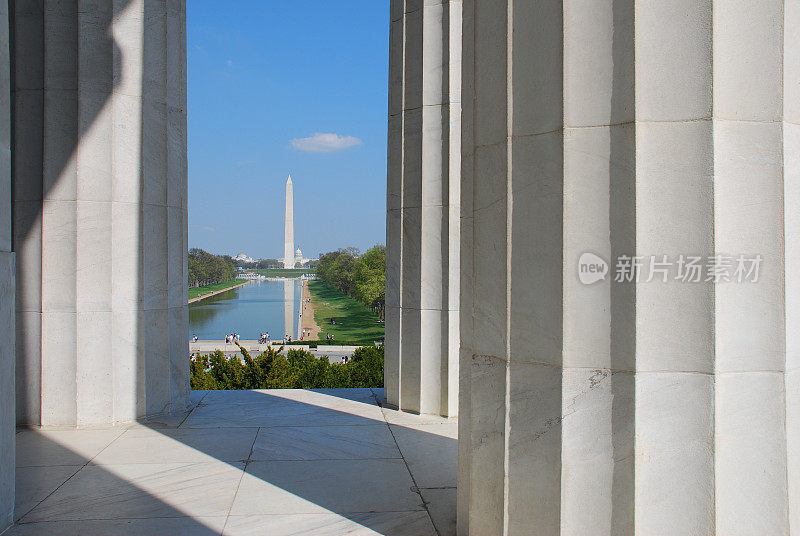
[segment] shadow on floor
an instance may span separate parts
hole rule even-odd
[[[19,433],[20,456],[18,486],[18,522],[9,535],[47,534],[51,525],[57,534],[94,534],[245,535],[320,534],[445,535],[454,532],[456,444],[454,422],[383,410],[372,390],[336,390],[214,391],[193,393],[193,407],[186,415],[158,419],[125,428],[97,430],[26,432]],[[429,509],[423,498],[438,503]]]

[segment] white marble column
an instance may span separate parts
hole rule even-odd
[[[461,1],[423,2],[419,0],[393,0],[391,4],[388,191],[387,198],[387,326],[385,383],[387,403],[414,412],[456,416],[458,403],[458,360],[460,160]]]
[[[791,327],[798,320],[796,272],[800,167],[800,5],[783,0],[758,3],[553,0],[538,2],[464,0],[465,95],[462,208],[462,274],[462,369],[460,427],[459,534],[787,534],[800,530],[799,439],[800,402],[798,345]],[[675,261],[680,255],[700,257],[762,255],[759,280],[746,282],[678,281]],[[585,286],[578,278],[578,259],[588,251],[610,262],[622,255],[643,256],[639,282],[614,282],[614,262],[606,280]],[[665,283],[658,274],[650,281],[650,255],[673,260]]]
[[[11,229],[12,218],[11,211],[11,202],[10,103],[9,13],[7,3],[0,3],[0,368],[3,372],[0,376],[0,533],[13,522],[15,490],[15,422],[14,371],[15,367],[14,350],[14,306],[15,268]]]
[[[82,425],[122,421],[184,408],[188,397],[187,299],[186,96],[185,8],[183,0],[42,0],[34,2],[16,0],[14,16],[15,40],[14,239],[18,273],[24,274],[17,286],[17,421],[25,425]]]

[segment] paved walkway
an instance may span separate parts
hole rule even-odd
[[[80,536],[161,535],[168,536],[333,535],[442,536],[455,534],[456,424],[453,420],[400,413],[380,407],[381,389],[341,389],[329,390],[193,391],[193,409],[186,414],[151,422],[112,428],[72,430],[25,430],[17,433],[17,525],[2,536],[41,535]]]
[[[229,291],[233,289],[238,288],[250,282],[250,280],[242,281],[242,282],[232,286],[221,289],[197,296],[193,298],[188,299],[188,304],[194,303],[221,293]]]
[[[305,340],[319,340],[320,328],[314,318],[314,303],[308,285],[308,280],[303,280],[302,293],[301,299],[303,308],[302,313],[303,314],[301,326],[304,332],[308,329],[309,335],[304,337]]]
[[[344,356],[351,357],[358,346],[352,346],[326,345],[316,348],[310,348],[306,345],[284,345],[282,353],[286,353],[290,349],[301,349],[309,352],[316,357],[319,358],[326,356],[330,362],[340,362]],[[190,353],[197,353],[202,355],[212,353],[218,349],[229,355],[237,355],[241,357],[241,353],[239,347],[233,343],[227,344],[223,342],[208,341],[189,342],[189,347]],[[250,354],[254,358],[267,349],[271,347],[277,350],[281,347],[270,344],[261,344],[254,340],[241,340],[240,343]]]

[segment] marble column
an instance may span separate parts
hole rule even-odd
[[[389,119],[387,217],[386,352],[385,383],[387,403],[406,411],[455,416],[458,408],[459,258],[461,67],[461,1],[423,2],[419,0],[391,0]]]
[[[188,398],[186,87],[185,8],[183,0],[14,0],[15,103],[13,152],[14,186],[14,240],[19,278],[16,294],[17,322],[17,422],[36,425],[85,425],[114,422],[183,409]]]
[[[786,329],[798,321],[798,215],[800,164],[800,5],[786,0],[752,3],[681,0],[669,3],[626,0],[464,1],[464,85],[462,223],[462,370],[459,445],[459,534],[789,534],[800,530],[800,432],[800,362],[797,330]],[[761,257],[758,281],[707,280],[709,261],[739,257]],[[588,285],[580,281],[578,264],[587,252],[610,264],[606,278]],[[619,258],[642,257],[638,280],[615,282]],[[700,282],[681,280],[679,256],[703,258]]]
[[[14,372],[15,368],[14,349],[15,345],[14,330],[14,306],[15,268],[14,255],[12,251],[11,214],[10,92],[9,15],[7,3],[0,3],[0,369],[2,373],[0,377],[0,533],[13,522],[15,469],[15,399]]]

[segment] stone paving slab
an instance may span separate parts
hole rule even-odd
[[[57,465],[48,467],[43,466],[19,467],[16,470],[15,520],[18,520],[35,507],[50,494],[80,470],[82,466]]]
[[[93,458],[125,432],[125,428],[120,427],[100,430],[22,430],[16,436],[16,467],[67,465],[83,465]]]
[[[223,516],[228,514],[244,469],[244,463],[213,462],[215,463],[126,464],[110,466],[87,466],[82,469],[23,518],[20,522],[102,519],[126,519],[186,516],[190,517]]]
[[[23,430],[17,433],[18,451],[17,494],[19,523],[3,536],[57,535],[62,536],[129,535],[200,536],[274,535],[305,534],[321,536],[342,534],[400,536],[429,536],[451,534],[451,520],[455,518],[454,489],[431,489],[424,487],[455,482],[456,422],[452,420],[389,412],[389,419],[379,404],[383,391],[367,389],[202,391],[192,392],[190,410],[182,416],[163,416],[148,422],[98,429],[60,430]]]
[[[434,424],[458,423],[456,419],[435,415],[418,415],[384,407],[382,411],[384,419],[390,424],[405,425]]]
[[[224,532],[224,536],[264,536],[265,527],[269,527],[269,536],[340,536],[345,534],[349,536],[436,536],[436,532],[428,515],[424,510],[405,512],[381,512],[350,514],[346,516],[335,514],[298,514],[274,515],[230,516]]]
[[[246,428],[233,428],[221,434],[218,429],[203,428],[156,429],[137,427],[126,431],[93,459],[91,463],[97,465],[109,465],[118,464],[122,461],[127,464],[143,463],[223,462],[242,462],[248,459],[258,431],[258,427]]]
[[[315,426],[269,427],[261,428],[255,441],[250,458],[254,461],[281,460],[348,459],[370,459],[401,458],[400,452],[388,427],[385,423],[361,426]]]
[[[370,391],[370,398],[359,399],[343,398],[323,393],[306,391],[295,399],[287,393],[271,393],[267,391],[249,391],[247,396],[238,395],[230,398],[211,392],[186,419],[181,427],[241,427],[264,426],[308,426],[331,425],[367,425],[384,422],[380,407],[375,404]]]
[[[457,422],[422,424],[401,426],[397,425],[390,425],[391,430],[400,449],[419,487],[455,487],[457,480]]]
[[[14,526],[2,536],[218,536],[222,533],[227,517],[219,517],[188,517],[136,519],[100,520],[66,521],[55,521],[31,523]]]
[[[382,460],[316,460],[294,461],[256,462],[248,464],[246,474],[242,481],[230,515],[238,515],[335,512],[339,514],[381,511],[404,511],[424,509],[420,495],[412,491],[413,482],[402,459],[386,459]]]
[[[456,488],[422,488],[420,491],[425,502],[431,518],[439,536],[456,536],[456,503],[457,499]]]

